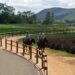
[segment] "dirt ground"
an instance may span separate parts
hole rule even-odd
[[[46,52],[48,56],[47,60],[48,58],[48,75],[75,75],[75,57],[69,57],[58,55],[54,55],[50,54],[47,52]],[[16,36],[14,37],[10,38],[12,37],[8,38],[10,40],[11,39],[15,41],[18,39],[22,38],[24,36]]]

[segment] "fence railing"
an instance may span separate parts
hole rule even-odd
[[[4,45],[6,46],[4,46],[6,50],[10,51],[19,55],[23,57],[24,57],[32,62],[33,62],[33,63],[37,68],[38,66],[38,68],[42,75],[48,75],[48,71],[47,60],[47,56],[42,50],[41,56],[39,56],[39,50],[35,48],[33,48],[33,47],[29,45],[21,44],[18,42],[11,40],[5,39],[5,44]],[[0,38],[0,46],[2,46],[2,38]]]

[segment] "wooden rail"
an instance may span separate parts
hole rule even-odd
[[[0,36],[0,47],[2,47],[2,38]]]

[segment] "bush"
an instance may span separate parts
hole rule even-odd
[[[59,50],[57,49],[61,50],[64,50],[73,54],[75,54],[75,45],[74,41],[75,43],[75,38],[73,37],[68,38],[70,37],[66,38],[61,38],[57,39],[59,38],[52,40],[54,39],[49,40],[49,47],[52,49],[54,49]]]

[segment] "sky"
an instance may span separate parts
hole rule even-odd
[[[13,6],[16,10],[17,11],[26,11],[30,10],[37,13],[38,12],[44,9],[49,8],[56,7],[69,8],[75,8],[75,0],[0,0],[0,3],[6,3],[8,5]]]

